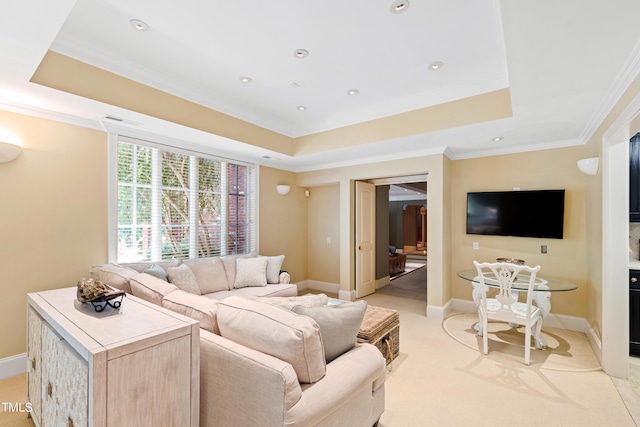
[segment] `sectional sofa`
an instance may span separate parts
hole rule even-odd
[[[170,263],[117,265],[111,264],[94,267],[91,272],[92,276],[112,286],[200,322],[200,425],[209,427],[220,426],[371,426],[376,424],[384,410],[386,362],[379,350],[370,344],[356,344],[356,337],[366,309],[366,302],[330,305],[325,294],[298,296],[296,286],[288,283],[288,274],[281,272],[282,259],[278,257],[262,257],[251,255]],[[266,258],[260,262],[248,260]]]

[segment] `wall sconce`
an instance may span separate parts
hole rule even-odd
[[[290,190],[290,186],[288,185],[277,185],[276,187],[278,192],[280,195],[284,195],[288,194]]]
[[[0,141],[0,163],[10,162],[11,161],[18,157],[23,148],[18,145],[13,143],[5,142]]]
[[[306,198],[310,197],[310,190],[306,189],[304,193]]]
[[[577,161],[577,165],[580,171],[588,175],[596,175],[598,171],[599,161],[599,157],[594,157],[590,158],[582,159]]]

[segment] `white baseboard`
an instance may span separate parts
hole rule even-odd
[[[26,372],[27,364],[27,357],[26,353],[21,354],[2,359],[0,359],[0,380],[12,377]]]
[[[303,289],[312,289],[316,291],[326,292],[335,294],[339,294],[340,290],[340,285],[334,283],[326,282],[311,280],[305,280]]]
[[[602,366],[602,343],[600,339],[593,328],[589,328],[587,335],[587,338],[601,366]]]

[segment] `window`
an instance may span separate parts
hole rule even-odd
[[[117,223],[116,262],[156,261],[214,256],[253,252],[256,248],[256,194],[256,175],[255,166],[222,160],[204,155],[141,144],[138,140],[119,137],[117,143]]]

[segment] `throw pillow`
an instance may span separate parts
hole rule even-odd
[[[358,332],[362,323],[367,306],[366,301],[357,301],[359,302],[334,305],[330,305],[319,307],[311,307],[297,306],[292,309],[293,312],[307,316],[315,320],[319,326],[324,346],[326,362],[329,363],[355,346]]]
[[[177,290],[165,296],[162,300],[163,307],[191,318],[199,321],[201,328],[220,335],[216,318],[217,312],[218,301],[213,299],[197,295],[181,290]]]
[[[267,264],[268,260],[264,257],[258,258],[236,258],[236,270],[234,288],[254,287],[267,285],[266,272]]]
[[[285,257],[283,254],[278,256],[267,256],[267,263],[266,276],[268,284],[276,284],[280,283],[280,273]]]
[[[284,308],[290,310],[291,310],[296,306],[315,307],[320,306],[324,306],[328,304],[328,297],[324,294],[306,294],[306,295],[291,297],[260,297],[256,298],[258,301]]]
[[[160,265],[153,263],[149,268],[144,270],[144,273],[150,274],[154,276],[167,282],[168,282],[168,277],[166,272]]]
[[[172,267],[168,269],[168,277],[170,282],[179,288],[187,292],[194,293],[192,294],[201,295],[197,280],[195,276],[187,264],[182,264],[176,267]]]
[[[138,273],[130,279],[131,292],[135,296],[161,306],[163,298],[170,293],[178,289],[174,284],[168,283],[156,277],[146,273]]]
[[[271,355],[290,364],[296,373],[299,383],[313,383],[319,380],[325,375],[326,369],[322,340],[318,326],[314,320],[309,317],[298,315],[290,311],[254,300],[232,295],[218,303],[217,317],[220,335],[246,347]]]
[[[220,258],[223,263],[228,284],[228,289],[230,290],[234,288],[235,279],[236,275],[236,259],[241,258],[254,258],[258,255],[253,252],[248,254],[239,254],[226,256]]]
[[[208,258],[204,258],[185,260],[184,264],[188,265],[194,275],[200,290],[200,294],[205,294],[229,290],[227,279],[223,263],[218,257],[210,257]]]

